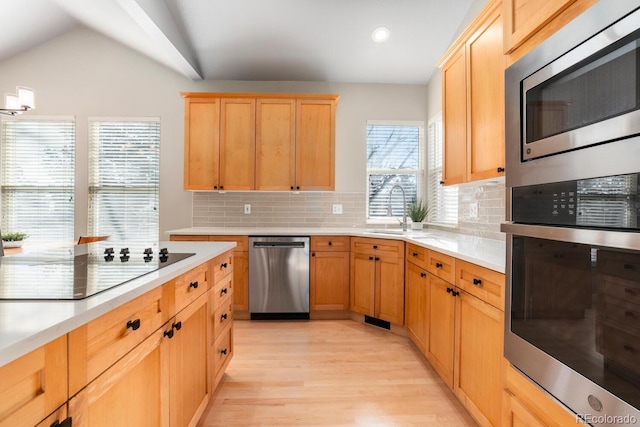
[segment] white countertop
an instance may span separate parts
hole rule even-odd
[[[81,300],[59,301],[38,301],[34,300],[0,301],[0,366],[4,365],[135,298],[211,259],[235,247],[236,242],[159,242],[163,247],[167,247],[170,252],[194,252],[195,255],[130,281]]]
[[[501,240],[496,240],[433,229],[411,230],[404,232],[398,229],[346,228],[316,227],[303,228],[253,227],[192,227],[167,231],[167,235],[246,235],[250,236],[271,235],[345,235],[357,237],[369,237],[402,240],[464,260],[504,274],[506,258],[505,242]]]

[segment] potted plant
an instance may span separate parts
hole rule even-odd
[[[408,214],[411,220],[412,220],[411,229],[415,229],[417,230],[422,229],[423,225],[422,223],[427,216],[429,212],[429,208],[426,202],[419,199],[418,200],[410,204],[408,210]]]
[[[13,232],[7,233],[1,235],[3,247],[8,248],[14,248],[21,247],[24,240],[29,236],[25,233],[19,232]]]

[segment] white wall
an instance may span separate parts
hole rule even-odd
[[[341,95],[336,118],[336,192],[364,192],[366,188],[365,173],[366,141],[365,126],[366,120],[427,120],[427,88],[423,85],[391,85],[307,82],[193,81],[89,29],[78,29],[0,63],[0,93],[14,92],[16,84],[36,89],[36,110],[27,114],[40,116],[71,115],[76,117],[76,236],[86,232],[87,192],[87,118],[94,116],[112,117],[131,116],[159,116],[161,120],[160,227],[161,238],[166,230],[190,226],[192,219],[192,194],[182,190],[183,158],[183,100],[179,92],[197,91],[319,93],[337,93]]]

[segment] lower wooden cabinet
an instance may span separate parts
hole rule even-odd
[[[336,311],[347,312],[349,308],[349,270],[350,266],[349,237],[341,236],[311,236],[310,282],[310,312],[319,312]]]
[[[160,328],[150,336],[84,388],[69,401],[69,411],[74,427],[95,427],[121,425],[157,427],[170,427],[170,409],[176,406],[169,404],[171,395],[169,386],[172,369],[170,361],[170,341],[165,335],[165,328]]]
[[[503,393],[503,410],[502,427],[545,427],[546,425],[537,417],[526,408],[513,394],[506,390]]]
[[[67,399],[67,339],[65,335],[0,368],[0,427],[33,426],[52,415],[54,421],[58,419],[54,411],[64,405]]]
[[[428,339],[428,281],[426,271],[411,262],[407,262],[405,276],[406,280],[405,287],[405,327],[410,337],[423,354],[426,354]]]
[[[426,354],[428,360],[440,375],[448,386],[453,388],[453,379],[455,339],[455,296],[454,292],[459,292],[449,283],[428,273],[428,340]]]

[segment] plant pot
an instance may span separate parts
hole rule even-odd
[[[411,225],[411,229],[414,230],[422,230],[423,228],[423,223],[421,222],[412,222]]]
[[[24,241],[22,240],[19,241],[2,241],[3,247],[6,248],[18,248],[23,246]]]

